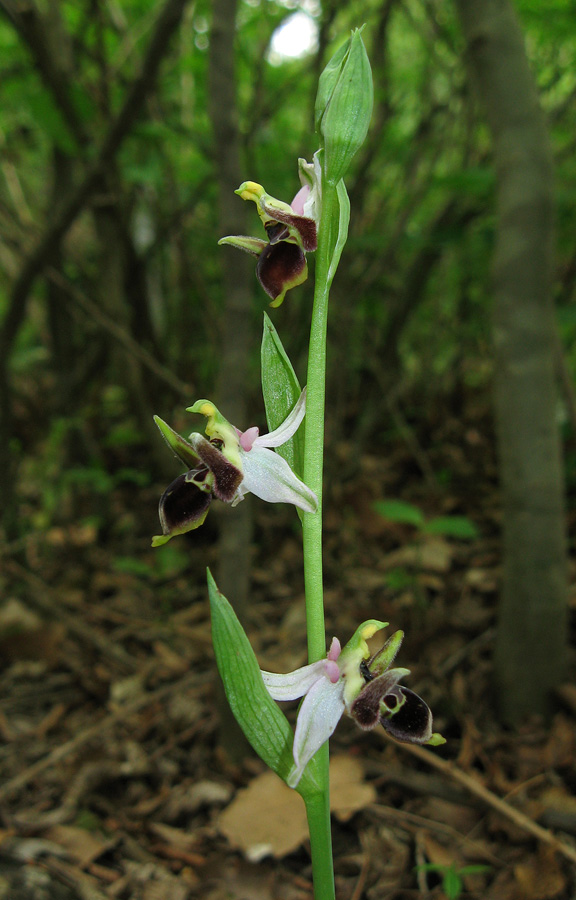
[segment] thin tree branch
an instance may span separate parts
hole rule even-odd
[[[145,100],[153,89],[160,64],[167,52],[170,39],[177,28],[188,0],[167,0],[159,17],[139,74],[130,88],[120,112],[112,124],[93,165],[89,168],[80,184],[74,189],[67,201],[63,202],[58,215],[41,237],[22,269],[13,286],[8,309],[0,335],[0,355],[5,366],[7,356],[25,316],[28,296],[32,287],[70,227],[86,204],[97,186],[104,171],[116,154],[141,111]]]
[[[38,70],[43,81],[50,91],[72,135],[81,145],[86,143],[88,138],[72,101],[69,89],[72,75],[65,63],[66,54],[55,52],[54,28],[49,16],[42,15],[32,0],[21,2],[17,0],[0,0],[0,9],[4,10],[12,22],[16,31],[28,48],[34,64]],[[57,6],[50,10],[53,17],[56,13]]]
[[[129,353],[169,386],[184,399],[189,399],[193,391],[191,386],[184,383],[135,340],[128,331],[104,313],[99,306],[55,269],[49,268],[46,274],[51,281],[64,291],[71,300],[75,304],[100,328],[107,332],[126,349]]]

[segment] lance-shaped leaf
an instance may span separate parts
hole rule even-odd
[[[212,634],[216,660],[231,710],[251,745],[264,762],[286,782],[293,767],[293,735],[289,723],[266,689],[257,660],[247,637],[231,605],[219,591],[212,576],[208,570],[208,584],[211,612]],[[313,762],[304,774],[297,787],[298,791],[305,799],[318,791],[314,775]]]
[[[350,201],[343,178],[337,184],[336,190],[338,205],[338,229],[337,234],[333,237],[331,233],[332,242],[331,255],[328,275],[327,278],[327,286],[330,287],[339,263],[342,251],[347,241],[350,216]]]
[[[262,388],[268,425],[271,431],[275,430],[287,417],[297,402],[301,394],[301,387],[291,362],[283,346],[277,331],[268,315],[264,313],[263,335],[261,349]],[[304,428],[300,428],[289,441],[277,448],[277,452],[285,459],[298,476],[302,477],[304,454]]]

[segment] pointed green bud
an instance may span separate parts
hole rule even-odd
[[[315,104],[315,130],[320,133],[322,120],[341,73],[342,67],[350,48],[351,38],[349,37],[345,42],[335,53],[329,61],[320,76]]]
[[[346,173],[352,159],[365,140],[371,118],[373,102],[373,85],[370,65],[361,36],[361,30],[357,29],[329,63],[320,78],[315,110],[316,127],[320,135],[324,151],[324,172],[327,182],[336,185]]]

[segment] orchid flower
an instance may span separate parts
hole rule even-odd
[[[302,186],[290,204],[276,199],[267,193],[261,185],[250,181],[244,182],[236,192],[242,199],[254,201],[269,240],[246,236],[228,236],[221,239],[218,244],[229,244],[257,257],[256,273],[261,285],[272,300],[271,307],[280,307],[288,290],[304,282],[307,277],[307,265],[305,252],[317,250],[317,222],[319,218],[320,194],[320,166],[316,156],[313,164],[309,164],[299,159],[300,178]]]
[[[390,668],[404,636],[402,631],[397,631],[379,652],[370,657],[367,640],[389,623],[369,619],[361,625],[343,650],[337,638],[333,639],[326,658],[283,675],[262,671],[265,686],[274,700],[283,701],[304,698],[298,713],[293,746],[294,765],[287,782],[292,788],[297,785],[309,761],[332,734],[344,712],[351,716],[363,730],[370,730],[380,723],[391,737],[403,742],[437,745],[445,742],[441,735],[432,732],[432,714],[426,703],[414,692],[397,683],[411,671],[404,668]]]
[[[192,433],[187,441],[156,415],[155,421],[164,438],[179,459],[188,467],[188,471],[176,478],[164,492],[159,502],[159,513],[163,534],[153,537],[152,546],[161,546],[173,537],[202,526],[214,497],[235,507],[249,491],[265,501],[291,503],[307,512],[317,512],[317,497],[294,473],[287,462],[271,448],[283,445],[294,435],[305,415],[305,389],[292,411],[281,425],[271,433],[260,436],[258,426],[242,432],[227,421],[210,400],[199,400],[186,411],[205,415],[208,421],[205,429],[208,439],[197,433]]]

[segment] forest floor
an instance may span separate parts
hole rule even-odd
[[[64,509],[60,524],[37,530],[0,555],[0,580],[5,601],[0,610],[0,900],[312,900],[311,872],[302,802],[247,750],[232,759],[225,746],[239,749],[238,737],[222,705],[211,641],[204,568],[217,565],[217,512],[213,509],[203,529],[152,552],[149,536],[157,530],[156,505],[162,486],[119,486],[108,499],[108,526]],[[576,893],[576,686],[563,685],[548,722],[534,719],[513,730],[497,724],[491,666],[500,573],[499,500],[490,443],[479,423],[471,420],[464,430],[437,422],[425,447],[401,439],[359,456],[343,444],[328,465],[325,546],[327,631],[346,641],[361,620],[378,617],[407,632],[397,663],[412,670],[405,683],[428,702],[447,744],[439,748],[414,748],[392,742],[380,728],[366,735],[343,719],[331,741],[334,851],[338,900],[399,900],[460,897],[488,900],[566,900]],[[305,663],[303,587],[297,520],[291,510],[254,502],[255,528],[251,600],[245,624],[262,667],[284,672]],[[377,498],[402,499],[418,506],[427,517],[465,515],[479,529],[477,538],[464,540],[384,519],[372,506]]]

